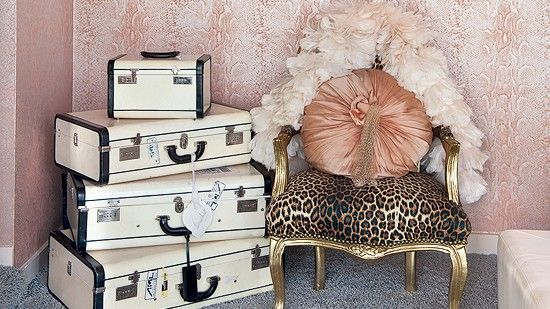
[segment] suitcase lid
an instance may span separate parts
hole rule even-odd
[[[108,67],[108,74],[119,74],[117,73],[128,74],[116,71],[122,71],[126,72],[130,70],[135,70],[136,74],[172,74],[177,73],[178,70],[193,71],[188,73],[195,74],[203,74],[203,67],[204,63],[210,60],[210,55],[205,54],[201,55],[180,55],[176,57],[168,58],[145,58],[139,55],[130,55],[124,54],[109,60]],[[148,72],[151,70],[156,72]]]
[[[93,124],[95,127],[104,129],[108,136],[109,146],[114,147],[122,147],[132,144],[138,133],[141,138],[151,137],[160,135],[168,139],[162,140],[172,140],[179,139],[176,134],[186,133],[191,137],[201,133],[199,130],[208,129],[216,129],[221,132],[225,132],[227,127],[235,126],[235,131],[251,129],[251,116],[248,111],[213,103],[208,114],[201,119],[114,119],[107,117],[107,110],[96,110],[59,114],[56,118],[62,118],[67,121],[78,124]]]
[[[69,181],[67,197],[74,202],[67,204],[83,208],[102,208],[115,206],[120,207],[147,204],[172,204],[177,196],[181,197],[184,205],[189,205],[191,200],[192,180],[192,173],[179,174],[123,183],[112,184],[107,186],[100,186],[71,174],[68,180]],[[268,196],[271,192],[271,180],[269,175],[261,173],[252,164],[241,164],[232,166],[207,169],[196,171],[196,181],[199,193],[203,199],[207,199],[208,194],[215,190],[216,181],[221,182],[220,186],[224,188],[219,199],[253,199]]]

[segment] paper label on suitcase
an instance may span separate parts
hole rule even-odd
[[[216,209],[218,205],[218,201],[221,197],[221,195],[226,186],[223,182],[219,181],[215,181],[214,185],[211,191],[208,196],[208,201],[207,203],[213,211],[216,210]]]
[[[155,137],[151,137],[146,140],[147,144],[149,158],[157,165],[161,164],[160,163],[160,155],[159,153],[157,140]]]
[[[147,274],[146,284],[145,289],[145,300],[152,300],[156,299],[156,291],[158,275],[158,270],[153,270],[155,271],[149,271]]]

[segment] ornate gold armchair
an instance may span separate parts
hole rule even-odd
[[[275,292],[275,308],[283,309],[285,296],[282,258],[285,247],[302,245],[315,246],[316,271],[314,287],[317,291],[325,287],[325,248],[341,250],[364,259],[375,259],[391,254],[405,252],[405,290],[416,291],[415,251],[435,250],[448,253],[452,261],[452,270],[449,291],[449,308],[458,309],[467,274],[467,264],[465,247],[470,230],[470,224],[460,205],[458,187],[458,156],[460,145],[447,128],[434,127],[434,137],[440,138],[446,153],[446,187],[442,186],[429,175],[418,173],[411,173],[407,176],[379,181],[375,186],[385,186],[386,190],[354,188],[351,180],[344,177],[325,174],[311,169],[289,178],[287,148],[291,138],[296,133],[289,127],[283,127],[277,138],[273,140],[276,159],[273,199],[266,212],[267,225],[270,238],[270,266]]]

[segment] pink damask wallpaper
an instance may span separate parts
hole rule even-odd
[[[510,228],[550,229],[550,188],[547,180],[550,139],[548,135],[549,52],[547,46],[550,8],[546,0],[517,1],[403,0],[393,2],[410,10],[418,11],[432,21],[437,43],[447,55],[451,73],[475,114],[475,122],[487,136],[484,147],[490,156],[484,174],[489,186],[489,192],[477,204],[465,206],[476,232],[496,232]],[[281,80],[285,72],[285,58],[296,53],[301,26],[322,7],[330,5],[330,0],[270,0],[233,1],[225,0],[74,0],[73,109],[78,110],[104,108],[106,104],[106,65],[109,58],[121,53],[131,53],[143,50],[180,50],[184,53],[210,53],[213,58],[213,100],[245,108],[258,106],[261,96]]]

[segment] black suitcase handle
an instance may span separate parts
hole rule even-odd
[[[183,281],[181,285],[179,285],[179,291],[180,295],[185,301],[192,302],[198,302],[206,299],[212,296],[215,292],[218,286],[220,279],[219,275],[207,278],[209,286],[205,291],[198,291],[197,276],[198,268],[197,270],[197,265],[190,266],[189,249],[189,240],[192,233],[185,227],[172,228],[168,224],[169,216],[165,215],[160,216],[157,216],[157,220],[159,220],[162,231],[168,235],[173,236],[185,236],[186,242],[186,253],[187,265],[182,268],[182,273]]]
[[[220,280],[220,276],[215,276],[207,278],[209,285],[206,291],[198,291],[197,282],[197,264],[192,266],[182,267],[183,281],[182,285],[180,287],[180,295],[185,301],[192,302],[196,302],[204,300],[208,298],[213,295],[217,288]]]
[[[178,155],[176,151],[177,150],[177,146],[172,145],[170,146],[166,146],[165,149],[167,150],[169,157],[173,162],[177,164],[181,164],[190,163],[192,158],[191,154],[183,155]],[[204,153],[207,142],[205,141],[200,141],[196,143],[195,160],[197,161]]]
[[[159,222],[160,227],[162,231],[166,234],[170,236],[188,236],[192,233],[185,226],[181,227],[170,227],[168,223],[168,220],[170,220],[170,217],[166,215],[161,215],[156,218]]]
[[[161,52],[155,52],[141,51],[140,53],[142,57],[147,58],[172,58],[177,57],[180,53],[179,51]]]

